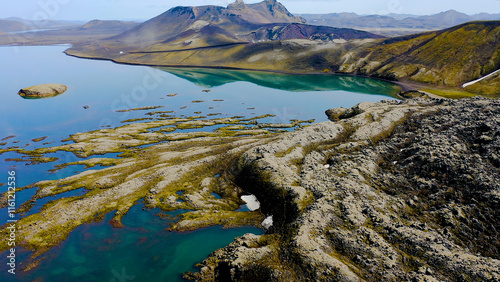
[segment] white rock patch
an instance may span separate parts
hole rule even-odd
[[[241,198],[246,204],[248,208],[252,211],[254,211],[260,208],[260,203],[254,195],[243,195],[245,196],[241,196]]]
[[[266,230],[270,228],[273,224],[273,216],[271,215],[264,219],[264,220],[261,224]]]

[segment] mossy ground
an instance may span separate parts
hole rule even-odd
[[[34,251],[33,259],[37,257],[58,244],[66,238],[70,232],[80,225],[99,220],[102,216],[111,212],[116,212],[110,223],[115,227],[121,227],[121,219],[131,208],[143,198],[147,208],[160,208],[167,211],[179,209],[192,210],[179,217],[179,221],[172,225],[171,230],[183,231],[192,230],[213,225],[223,225],[227,227],[246,225],[259,226],[264,217],[260,212],[235,212],[242,203],[239,197],[242,192],[225,172],[233,161],[249,147],[267,142],[275,136],[271,131],[254,127],[258,120],[271,115],[265,115],[248,119],[242,117],[207,119],[203,117],[175,118],[134,123],[121,126],[72,135],[69,139],[75,143],[52,147],[27,150],[19,148],[4,149],[3,151],[14,151],[25,156],[19,159],[34,162],[49,162],[57,160],[47,158],[44,154],[62,151],[70,152],[80,157],[87,157],[110,153],[120,153],[119,158],[100,158],[96,157],[55,166],[54,171],[73,165],[83,165],[87,168],[102,166],[99,170],[88,170],[73,176],[58,180],[40,181],[19,190],[36,187],[37,191],[33,198],[19,207],[18,212],[27,212],[36,204],[36,200],[83,188],[87,191],[84,195],[55,199],[41,207],[40,212],[24,217],[18,221],[17,244],[24,248]],[[219,124],[223,126],[211,132],[166,133],[166,128],[177,130],[189,128],[201,128]],[[8,249],[7,240],[0,240],[0,251]],[[6,225],[0,229],[0,234],[7,234]],[[217,193],[222,199],[217,199],[210,194]],[[37,261],[32,263],[26,269],[36,266]],[[301,121],[293,121],[293,125],[300,125]],[[144,148],[140,145],[152,145]]]
[[[479,94],[472,93],[461,89],[455,88],[445,88],[430,87],[422,89],[422,90],[433,94],[441,96],[441,97],[454,99],[467,98],[473,97],[478,95]]]

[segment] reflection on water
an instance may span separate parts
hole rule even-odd
[[[120,109],[159,106],[173,116],[187,116],[200,115],[225,117],[236,116],[252,117],[271,113],[276,116],[265,122],[288,122],[293,119],[325,121],[324,110],[334,107],[350,107],[362,101],[376,101],[395,96],[400,87],[383,81],[366,78],[330,75],[290,75],[263,72],[196,68],[164,68],[160,70],[142,66],[117,65],[111,62],[76,59],[63,54],[64,46],[30,47],[16,47],[17,53],[6,47],[0,48],[1,72],[0,138],[12,135],[17,136],[8,140],[0,148],[18,146],[28,149],[59,145],[71,134],[122,125],[123,120],[146,117],[148,111],[116,112]],[[108,223],[111,213],[103,222],[83,225],[74,230],[66,241],[46,255],[53,257],[41,263],[39,268],[28,274],[27,281],[37,278],[47,281],[110,281],[125,268],[126,273],[139,279],[178,280],[181,272],[193,270],[192,264],[199,262],[211,252],[231,242],[235,237],[248,232],[261,233],[259,229],[252,227],[229,229],[224,230],[219,226],[186,233],[168,232],[164,230],[172,221],[156,216],[157,211],[142,211],[143,205],[136,205],[123,220],[125,228],[113,229]],[[80,160],[70,153],[60,152],[50,155],[60,158],[57,162],[49,164],[28,165],[4,161],[8,158],[20,157],[11,152],[0,155],[0,172],[15,169],[19,179],[18,186],[24,186],[41,180],[67,177],[84,169],[77,166],[71,166],[50,175],[47,171],[55,165]],[[63,83],[69,86],[69,93],[49,99],[34,100],[21,98],[15,93],[24,86],[54,82]],[[16,194],[20,204],[32,197],[36,191],[34,187]],[[39,199],[30,214],[37,211],[53,198]],[[62,196],[77,196],[86,191],[79,189]],[[31,140],[42,136],[49,136],[42,144]],[[6,271],[0,274],[0,281],[4,281]],[[208,130],[216,127],[190,130]],[[207,88],[211,88],[211,92],[202,92]],[[196,100],[205,101],[201,103],[191,103]],[[211,194],[217,199],[221,195]]]
[[[159,68],[165,71],[203,87],[209,88],[240,81],[246,81],[258,85],[270,88],[288,91],[304,92],[307,91],[332,91],[339,90],[351,92],[370,94],[395,95],[399,89],[394,85],[383,81],[370,78],[358,77],[343,75],[295,75],[266,72],[249,71],[218,69],[196,68]]]

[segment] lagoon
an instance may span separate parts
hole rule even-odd
[[[148,111],[169,111],[171,116],[186,117],[197,115],[224,117],[242,116],[249,118],[265,114],[274,114],[262,122],[288,123],[293,119],[327,121],[324,110],[334,107],[350,107],[360,102],[394,98],[400,87],[386,82],[367,78],[327,75],[291,75],[261,72],[194,68],[157,68],[116,64],[108,61],[85,60],[67,56],[62,52],[69,46],[37,46],[33,47],[0,47],[1,72],[0,137],[15,136],[0,142],[0,149],[16,146],[28,149],[61,145],[69,135],[108,127],[118,127],[135,119],[150,118]],[[225,229],[213,227],[186,233],[166,232],[166,228],[176,218],[166,219],[157,215],[162,211],[143,211],[139,202],[123,220],[125,229],[113,229],[108,223],[110,214],[101,222],[82,225],[71,233],[67,240],[46,254],[39,267],[21,277],[28,279],[40,278],[43,282],[89,278],[110,280],[123,271],[144,281],[156,278],[172,281],[180,279],[180,273],[190,270],[211,252],[230,243],[235,237],[250,232],[261,235],[262,230],[252,227]],[[56,165],[79,160],[75,155],[63,152],[53,153],[60,160],[45,164],[27,165],[23,162],[5,161],[19,156],[13,152],[0,154],[0,172],[16,171],[19,188],[44,179],[60,179],[85,170],[80,166],[71,166],[52,174],[48,171]],[[69,87],[63,95],[45,99],[24,99],[17,94],[20,88],[43,83],[62,83]],[[32,197],[36,187],[19,193],[18,205]],[[51,198],[37,203],[27,215],[37,211]],[[0,281],[5,274],[3,256],[0,260]],[[142,107],[162,107],[157,109],[122,111]],[[6,221],[6,209],[0,209],[0,220]],[[36,142],[34,139],[46,136],[45,140]]]

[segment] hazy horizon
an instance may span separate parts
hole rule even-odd
[[[96,0],[77,1],[73,0],[20,0],[22,1],[10,2],[3,1],[0,5],[0,18],[18,17],[31,20],[36,19],[67,20],[73,20],[86,21],[94,19],[111,20],[146,20],[156,16],[175,6],[192,6],[209,5],[226,6],[235,1],[219,0],[175,0],[166,2],[162,0],[147,0],[139,2],[132,0],[108,0],[104,1]],[[431,15],[450,10],[454,10],[470,15],[481,13],[495,14],[500,12],[500,0],[456,1],[449,0],[437,1],[425,0],[421,1],[407,0],[374,0],[366,1],[330,0],[281,0],[280,2],[287,7],[289,11],[295,14],[320,14],[350,12],[364,15],[373,14],[386,15],[392,13],[418,15]],[[261,2],[261,0],[245,0],[247,4]]]

